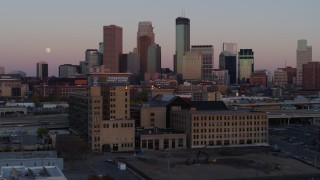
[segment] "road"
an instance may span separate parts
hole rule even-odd
[[[291,155],[297,158],[314,165],[315,166],[320,167],[320,152],[315,150],[309,149],[309,147],[306,142],[315,137],[319,137],[317,135],[317,131],[315,131],[311,129],[309,131],[304,128],[286,127],[287,128],[282,128],[282,132],[276,135],[272,135],[272,133],[269,137],[269,144],[274,147],[278,147],[281,151],[289,155]]]
[[[127,167],[126,170],[118,170],[117,165],[106,161],[106,157],[108,157],[108,159],[117,159],[119,154],[107,153],[109,154],[93,153],[89,154],[85,160],[76,160],[78,161],[71,164],[67,163],[65,163],[65,174],[68,179],[87,179],[88,176],[94,174],[97,176],[109,175],[110,176],[117,180],[123,179],[128,180],[133,180],[142,179],[138,175]],[[121,156],[131,156],[128,154],[129,155],[123,154],[121,153]],[[72,169],[72,171],[68,171],[68,169]],[[83,171],[84,168],[86,172]],[[81,175],[79,177],[79,174],[83,174]]]

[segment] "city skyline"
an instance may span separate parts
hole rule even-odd
[[[266,69],[272,72],[279,67],[289,66],[296,67],[296,57],[297,41],[304,38],[313,49],[312,61],[320,61],[320,41],[318,37],[320,26],[316,22],[320,14],[317,10],[320,4],[318,1],[292,1],[288,0],[280,1],[271,0],[266,2],[260,1],[245,0],[240,3],[232,0],[224,1],[205,1],[201,3],[190,1],[153,1],[151,6],[149,1],[130,2],[132,1],[110,2],[99,1],[94,3],[83,1],[68,1],[40,2],[33,0],[26,2],[6,2],[0,7],[2,27],[0,35],[0,66],[6,67],[6,73],[16,70],[21,70],[27,73],[27,76],[36,76],[36,63],[40,61],[48,61],[49,71],[49,76],[53,75],[58,76],[58,67],[62,64],[78,64],[85,59],[85,49],[99,49],[99,43],[103,41],[103,27],[113,24],[123,28],[123,53],[128,53],[136,47],[136,36],[139,21],[151,21],[154,28],[155,42],[161,46],[162,56],[162,67],[173,69],[173,56],[175,52],[175,19],[181,15],[190,19],[190,45],[197,45],[206,44],[214,46],[214,68],[218,67],[218,58],[221,51],[223,42],[237,43],[238,49],[252,49],[255,53],[255,69]],[[46,52],[46,48],[51,48],[51,53]],[[165,8],[166,14],[162,13]]]

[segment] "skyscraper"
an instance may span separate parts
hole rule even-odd
[[[122,33],[122,27],[121,27],[114,25],[110,25],[108,26],[104,26],[103,29],[103,43],[104,53],[103,60],[104,58],[103,64],[108,72],[113,73],[118,73],[119,71],[119,60],[122,53],[123,48]]]
[[[68,64],[62,64],[64,65],[60,65],[59,68],[59,77],[62,78],[75,78],[75,76],[78,72],[79,66]]]
[[[303,89],[308,90],[319,90],[320,88],[320,62],[308,62],[307,64],[303,64],[303,75],[302,79],[307,78],[307,80],[303,80]]]
[[[153,31],[152,23],[149,21],[141,21],[143,22],[139,22],[137,36],[137,47],[139,52],[140,44],[139,38],[142,36],[146,36],[150,37],[151,44],[153,44],[155,41],[155,35]]]
[[[302,79],[303,73],[303,64],[307,64],[307,63],[312,61],[312,48],[311,46],[307,46],[307,40],[303,39],[302,40],[298,40],[298,47],[296,51],[297,69],[297,85],[302,85],[303,83],[303,77]]]
[[[147,72],[153,72],[160,73],[161,69],[161,47],[157,44],[153,44],[148,47],[148,67]]]
[[[48,77],[48,63],[43,61],[39,61],[41,62],[38,62],[36,66],[37,72],[37,77],[42,79]]]
[[[237,44],[235,43],[223,43],[223,51],[220,53],[219,58],[219,69],[224,69],[228,70],[229,80],[228,84],[236,84],[237,82]]]
[[[191,51],[197,51],[201,53],[202,55],[202,65],[201,69],[202,73],[202,79],[207,80],[211,80],[212,78],[214,66],[214,60],[213,58],[214,54],[214,50],[212,45],[194,45],[192,46],[191,47]]]
[[[87,64],[88,68],[93,67],[91,66],[96,66],[100,65],[99,57],[99,53],[97,49],[87,49],[85,53],[85,61]]]
[[[251,75],[254,71],[254,52],[251,50],[253,49],[240,49],[238,56],[239,76],[239,83],[249,83],[250,77]]]
[[[202,76],[202,70],[201,72],[202,64],[202,56],[201,52],[193,51],[194,52],[189,51],[184,53],[182,64],[182,78],[185,80],[200,80]]]
[[[184,52],[189,51],[190,51],[190,19],[182,17],[178,17],[177,19],[176,17],[176,52],[174,58],[174,72],[177,74],[182,74],[182,64]]]
[[[139,37],[139,46],[138,51],[140,59],[140,76],[141,80],[144,80],[144,75],[147,71],[148,65],[148,48],[151,44],[151,37],[144,35]]]

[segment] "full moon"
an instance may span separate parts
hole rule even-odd
[[[46,48],[45,51],[46,53],[50,53],[51,52],[51,48]]]

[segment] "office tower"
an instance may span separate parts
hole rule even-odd
[[[103,64],[105,67],[107,72],[114,73],[118,73],[119,71],[119,59],[122,52],[123,47],[122,42],[123,44],[122,37],[122,27],[121,27],[114,25],[110,25],[108,26],[104,26],[103,29],[103,48],[104,46]]]
[[[79,71],[78,69],[79,74],[87,74],[88,72],[87,63],[84,61],[80,61],[79,64]]]
[[[88,67],[89,68],[93,66],[98,66],[100,65],[99,56],[99,51],[96,49],[87,49],[85,53],[85,62],[87,63]]]
[[[298,47],[296,51],[297,69],[297,85],[302,85],[303,83],[303,77],[302,79],[303,71],[303,64],[307,64],[307,63],[312,61],[312,48],[311,46],[307,46],[307,40],[301,39],[303,40],[298,40]]]
[[[104,52],[104,43],[103,42],[99,42],[99,53],[103,54]]]
[[[161,69],[161,47],[157,44],[153,44],[148,47],[148,65],[147,72],[153,72],[160,73]]]
[[[229,74],[227,69],[214,69],[213,72],[213,80],[217,83],[215,84],[222,85],[228,85],[229,83]]]
[[[68,64],[62,64],[64,65],[60,65],[59,68],[59,77],[62,78],[75,78],[75,76],[78,72],[79,66]]]
[[[303,89],[308,90],[319,90],[320,88],[320,62],[308,62],[307,64],[303,64],[302,66],[303,68],[302,70],[303,74],[302,79],[306,79],[307,80],[303,80]]]
[[[140,76],[141,80],[144,80],[144,75],[147,71],[148,65],[148,48],[151,44],[151,37],[144,35],[139,37],[139,46],[138,51],[140,59]]]
[[[275,85],[281,85],[294,84],[296,81],[297,72],[296,68],[293,68],[289,66],[288,67],[282,68],[278,68],[278,69],[274,71],[274,76],[273,81]]]
[[[223,51],[226,51],[231,53],[232,54],[237,54],[237,44],[235,43],[223,43]]]
[[[219,56],[219,69],[224,69],[228,70],[229,79],[228,84],[236,84],[237,82],[237,44],[235,43],[223,43],[223,49]]]
[[[253,72],[250,76],[250,84],[253,85],[267,87],[268,77],[265,70],[260,70],[262,71],[257,71]]]
[[[140,59],[138,54],[135,49],[133,52],[129,52],[128,55],[127,59],[129,60],[127,60],[128,66],[128,73],[137,74],[135,75],[139,74],[140,70]]]
[[[281,68],[278,68],[278,69],[274,71],[274,75],[273,80],[274,85],[286,85],[288,84],[288,80],[287,71],[286,73],[285,69]]]
[[[0,74],[5,74],[5,67],[1,66],[0,67]]]
[[[148,51],[147,63],[148,67],[147,68],[147,72],[145,72],[144,76],[144,80],[148,81],[149,80],[155,80],[159,78],[160,77],[161,67],[161,47],[157,44],[153,44],[149,46]]]
[[[36,66],[38,67],[36,67],[37,71],[37,77],[42,79],[48,77],[48,63],[43,61],[39,61],[41,62],[38,62]]]
[[[153,31],[152,23],[149,21],[142,21],[144,22],[139,22],[137,36],[137,47],[139,52],[140,47],[140,43],[139,38],[142,36],[146,36],[150,37],[150,41],[152,45],[155,41],[155,35]]]
[[[100,42],[99,45],[98,60],[100,65],[103,65],[103,59],[104,47],[103,42]]]
[[[128,70],[128,54],[122,54],[120,58],[119,71],[121,73],[126,73]]]
[[[202,55],[200,52],[192,51],[194,52],[188,51],[190,52],[185,52],[182,63],[182,76],[183,80],[200,80],[202,76],[201,70],[202,66]]]
[[[207,80],[212,80],[212,75],[214,67],[214,60],[213,58],[214,54],[214,50],[212,45],[194,45],[192,46],[191,47],[191,51],[197,51],[201,53],[202,55],[202,69],[201,67],[202,75],[202,79]]]
[[[88,73],[88,94],[72,94],[70,97],[70,109],[69,113],[70,121],[70,127],[72,131],[87,138],[88,139],[89,147],[94,151],[110,151],[114,152],[119,151],[131,151],[135,150],[134,137],[135,124],[133,119],[130,119],[130,97],[129,78],[130,74],[124,73]]]
[[[189,51],[190,51],[190,20],[187,18],[182,17],[178,17],[177,19],[176,17],[176,50],[174,58],[174,72],[177,74],[182,74],[182,64],[184,52]]]
[[[239,83],[249,83],[250,81],[250,77],[251,75],[254,71],[254,52],[251,50],[253,49],[240,49],[238,56],[238,60],[239,78]]]

